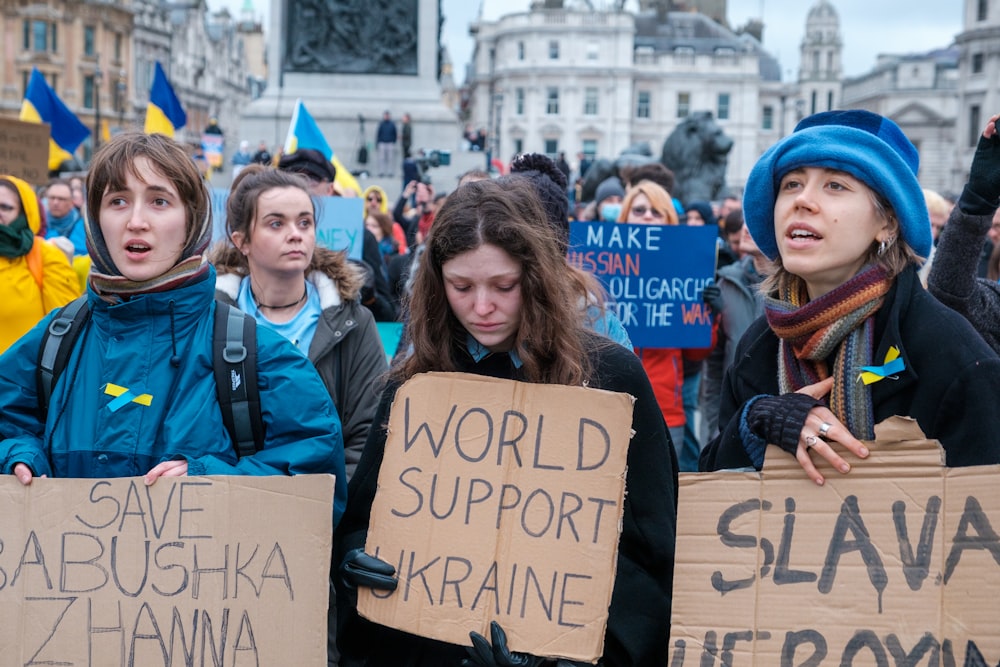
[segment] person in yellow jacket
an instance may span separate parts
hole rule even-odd
[[[46,313],[71,301],[81,294],[80,283],[64,252],[49,242],[37,236],[41,221],[37,196],[29,184],[14,176],[0,176],[0,323],[0,354],[39,321]]]

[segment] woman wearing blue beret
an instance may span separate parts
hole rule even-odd
[[[823,112],[804,119],[793,132],[766,151],[749,174],[744,200],[745,219],[752,237],[774,266],[762,286],[766,313],[746,331],[724,384],[719,417],[720,433],[701,454],[701,470],[762,467],[766,443],[774,443],[792,455],[817,485],[825,481],[814,465],[814,457],[826,458],[840,473],[849,473],[850,465],[831,445],[835,443],[862,459],[869,453],[861,441],[874,439],[874,425],[894,415],[913,417],[927,437],[941,441],[949,467],[1000,463],[1000,417],[995,409],[994,389],[1000,385],[1000,359],[964,319],[922,289],[916,270],[932,248],[929,218],[917,177],[919,162],[916,149],[893,121],[864,110]]]

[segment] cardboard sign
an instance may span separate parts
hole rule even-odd
[[[48,161],[50,146],[50,127],[46,124],[25,122],[0,117],[0,165],[3,165],[3,172],[22,179],[30,184],[38,186],[48,182]]]
[[[349,259],[361,261],[363,253],[363,241],[364,223],[363,210],[364,202],[359,198],[348,198],[332,197],[316,197],[316,231],[317,245],[334,250],[347,250]],[[229,190],[221,188],[210,189],[213,220],[212,243],[227,239],[226,228],[226,207],[229,194]]]
[[[415,376],[398,390],[390,415],[389,432],[365,551],[396,565],[400,586],[390,593],[360,589],[358,609],[363,616],[390,627],[455,644],[469,645],[470,630],[489,636],[489,622],[496,619],[506,632],[510,649],[536,655],[594,662],[601,655],[617,561],[627,453],[631,432],[633,397],[624,394],[570,386],[531,384],[458,373],[429,373]]]
[[[570,224],[570,247],[568,258],[571,265],[594,274],[602,281],[609,297],[608,309],[619,316],[635,347],[670,348],[696,348],[710,346],[712,314],[702,299],[703,288],[713,281],[718,233],[716,227],[698,227],[592,222],[575,222]]]
[[[147,488],[141,478],[93,479],[36,479],[25,488],[12,476],[0,476],[0,545],[0,647],[4,664],[32,665],[170,666],[326,664],[328,584],[332,526],[333,478],[325,475],[289,477],[166,477]]]
[[[812,456],[827,481],[821,488],[808,479],[793,456],[771,446],[762,473],[681,474],[671,638],[671,667],[703,667],[716,664],[785,666],[864,665],[997,665],[1000,660],[1000,535],[1000,465],[946,469],[939,443],[926,440],[913,420],[895,417],[878,425],[869,458],[855,463],[847,476],[836,472],[820,456]]]

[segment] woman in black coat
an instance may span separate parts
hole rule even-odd
[[[473,658],[465,647],[407,634],[363,619],[357,614],[355,587],[368,585],[379,589],[379,575],[390,575],[393,567],[363,553],[387,435],[385,426],[396,390],[406,379],[425,371],[457,371],[528,382],[585,386],[627,393],[635,397],[632,428],[635,432],[627,454],[626,497],[602,663],[605,667],[662,666],[667,663],[676,511],[676,457],[652,390],[638,359],[630,351],[587,330],[563,255],[530,183],[484,181],[466,184],[450,195],[435,220],[415,282],[409,306],[412,351],[394,366],[360,462],[349,488],[348,510],[337,531],[337,559],[344,565],[338,593],[340,626],[338,632],[342,666],[487,666],[548,664],[544,658],[507,652],[502,634],[495,633],[490,642],[476,635],[480,650]],[[565,554],[568,563],[583,555]]]
[[[765,315],[745,333],[723,387],[718,436],[703,452],[700,465],[703,470],[762,466],[765,444],[772,443],[794,455],[809,477],[821,485],[825,480],[813,464],[813,456],[824,457],[842,474],[851,470],[848,462],[829,445],[836,442],[861,459],[869,453],[860,440],[873,440],[875,424],[895,414],[914,418],[927,437],[941,441],[949,466],[1000,463],[1000,423],[993,394],[1000,381],[1000,360],[964,319],[932,298],[921,287],[915,271],[922,256],[929,254],[931,241],[929,219],[917,178],[918,152],[892,121],[862,110],[819,113],[802,121],[793,133],[765,152],[750,174],[744,202],[747,226],[762,252],[775,262],[774,273],[764,282]]]

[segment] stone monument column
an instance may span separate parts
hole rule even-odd
[[[301,98],[343,165],[352,170],[358,169],[357,152],[361,145],[360,120],[364,119],[364,142],[373,144],[376,127],[387,109],[398,124],[404,112],[412,117],[414,151],[421,148],[457,151],[461,130],[455,111],[444,105],[439,77],[439,48],[440,0],[275,0],[271,2],[270,30],[267,36],[268,82],[264,95],[250,104],[242,115],[242,136],[254,144],[263,139],[273,146],[284,142],[296,99]],[[374,151],[369,151],[369,169],[373,169]]]

